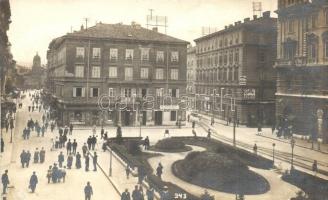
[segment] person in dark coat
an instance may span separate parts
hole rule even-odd
[[[69,130],[67,126],[65,126],[64,131],[64,135],[67,135]]]
[[[156,174],[161,180],[161,176],[163,172],[163,167],[160,162],[156,170]]]
[[[62,167],[62,163],[64,162],[64,156],[62,152],[60,152],[59,156],[58,154],[58,159],[59,167]]]
[[[313,164],[312,165],[312,171],[313,171],[315,176],[316,176],[318,171],[317,160],[314,160]]]
[[[73,157],[71,153],[70,153],[68,157],[67,158],[67,168],[70,169],[71,169],[73,162]]]
[[[45,159],[45,153],[46,153],[43,147],[42,148],[40,152],[40,163],[44,163]]]
[[[150,186],[149,190],[148,188],[146,192],[147,200],[154,200],[154,191],[153,187]]]
[[[76,140],[75,138],[72,144],[73,154],[75,155],[76,154],[76,150],[78,145],[76,141]]]
[[[69,131],[69,135],[72,135],[73,129],[73,124],[70,124]]]
[[[139,189],[138,185],[136,185],[134,191],[132,193],[132,200],[142,200],[142,195]]]
[[[38,184],[38,179],[36,175],[36,172],[33,172],[33,174],[30,179],[29,184],[29,188],[30,188],[32,193],[34,193],[36,188],[37,182]]]
[[[89,171],[89,156],[90,155],[86,154],[85,159],[85,171]]]
[[[67,153],[68,156],[71,152],[72,150],[72,144],[70,140],[71,139],[69,139],[66,145]]]
[[[57,164],[54,164],[53,168],[52,169],[52,181],[53,183],[57,183],[58,179],[58,174],[59,168],[58,170]]]
[[[144,146],[145,150],[148,150],[150,145],[149,137],[147,136],[144,141]]]
[[[48,183],[50,183],[52,175],[52,166],[49,166],[49,169],[47,171],[47,175]]]
[[[83,156],[85,157],[87,152],[88,148],[85,142],[84,145],[82,147]]]
[[[92,141],[92,137],[90,135],[88,139],[87,138],[88,150],[91,150]]]
[[[80,169],[81,167],[81,156],[79,152],[77,152],[76,157],[76,161],[75,165],[77,169]]]
[[[28,169],[30,161],[31,158],[31,154],[28,150],[26,153],[26,166]]]
[[[126,174],[126,178],[129,179],[130,169],[129,165],[127,165],[125,170]]]
[[[95,135],[94,134],[91,140],[91,144],[92,150],[95,150],[96,142],[97,144],[97,139]]]
[[[45,130],[45,126],[43,125],[41,128],[41,136],[44,137]]]
[[[6,194],[6,190],[10,182],[9,183],[8,170],[5,170],[5,171],[4,175],[3,173],[1,179],[3,187],[3,191],[2,194]]]
[[[2,154],[4,151],[4,141],[2,137],[1,139],[1,149],[0,150]]]
[[[26,159],[26,153],[24,149],[20,155],[20,158],[22,166],[23,169],[25,167]]]
[[[101,129],[101,139],[105,138],[104,137],[104,131],[105,133],[103,126]]]
[[[34,163],[38,163],[39,161],[39,152],[37,147],[36,150],[34,153]]]
[[[87,182],[87,184],[84,189],[85,196],[85,200],[91,200],[91,196],[93,195],[93,190],[91,184],[90,186],[90,182]]]
[[[121,200],[131,200],[131,197],[129,192],[128,189],[124,189],[126,190],[121,194]]]
[[[28,110],[30,113],[31,109],[31,106],[28,106]]]
[[[98,157],[96,153],[97,152],[94,152],[93,161],[94,171],[97,171],[97,161]]]

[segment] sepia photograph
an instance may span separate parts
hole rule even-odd
[[[328,0],[47,0],[0,0],[0,200],[328,200]]]

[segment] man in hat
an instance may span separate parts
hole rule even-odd
[[[36,172],[34,171],[30,179],[29,185],[29,189],[30,188],[32,193],[34,193],[36,188],[37,182],[38,184],[38,179],[36,175]]]
[[[85,200],[91,200],[91,196],[93,195],[93,190],[90,184],[90,182],[87,182],[87,184],[84,189],[85,196]]]
[[[8,170],[5,170],[5,171],[4,175],[3,173],[1,179],[3,187],[3,194],[6,194],[6,190],[10,182],[9,183]]]

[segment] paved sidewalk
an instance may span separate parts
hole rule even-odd
[[[312,144],[311,142],[306,140],[307,139],[303,139],[299,138],[302,136],[298,135],[295,138],[296,142],[295,145],[299,147],[302,147],[307,149],[311,149],[311,150],[320,152],[328,154],[328,144],[320,144],[320,150],[318,150],[318,143],[316,142],[314,143],[314,147],[312,150]],[[273,140],[274,140],[286,143],[290,143],[290,139],[286,139],[277,137],[274,132],[273,134],[271,128],[262,128],[263,135],[260,135],[260,136],[272,139]],[[226,121],[215,117],[215,124],[219,125],[217,124],[223,125],[229,127],[233,127],[233,123],[230,123],[228,126]],[[208,116],[204,114],[199,114],[203,120],[204,118],[209,124],[212,117],[213,116]],[[257,133],[257,128],[249,128],[243,125],[239,125],[238,128],[239,129],[246,129],[250,130],[254,129]]]

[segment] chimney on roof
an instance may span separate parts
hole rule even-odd
[[[82,23],[80,30],[81,28],[81,31],[84,30],[84,27]]]
[[[158,27],[154,27],[151,29],[155,32],[158,32]]]
[[[244,22],[249,22],[250,20],[250,18],[244,18]]]
[[[265,11],[267,12],[263,12],[263,18],[270,18],[270,11]]]
[[[253,15],[253,19],[256,20],[257,19],[257,15]]]

